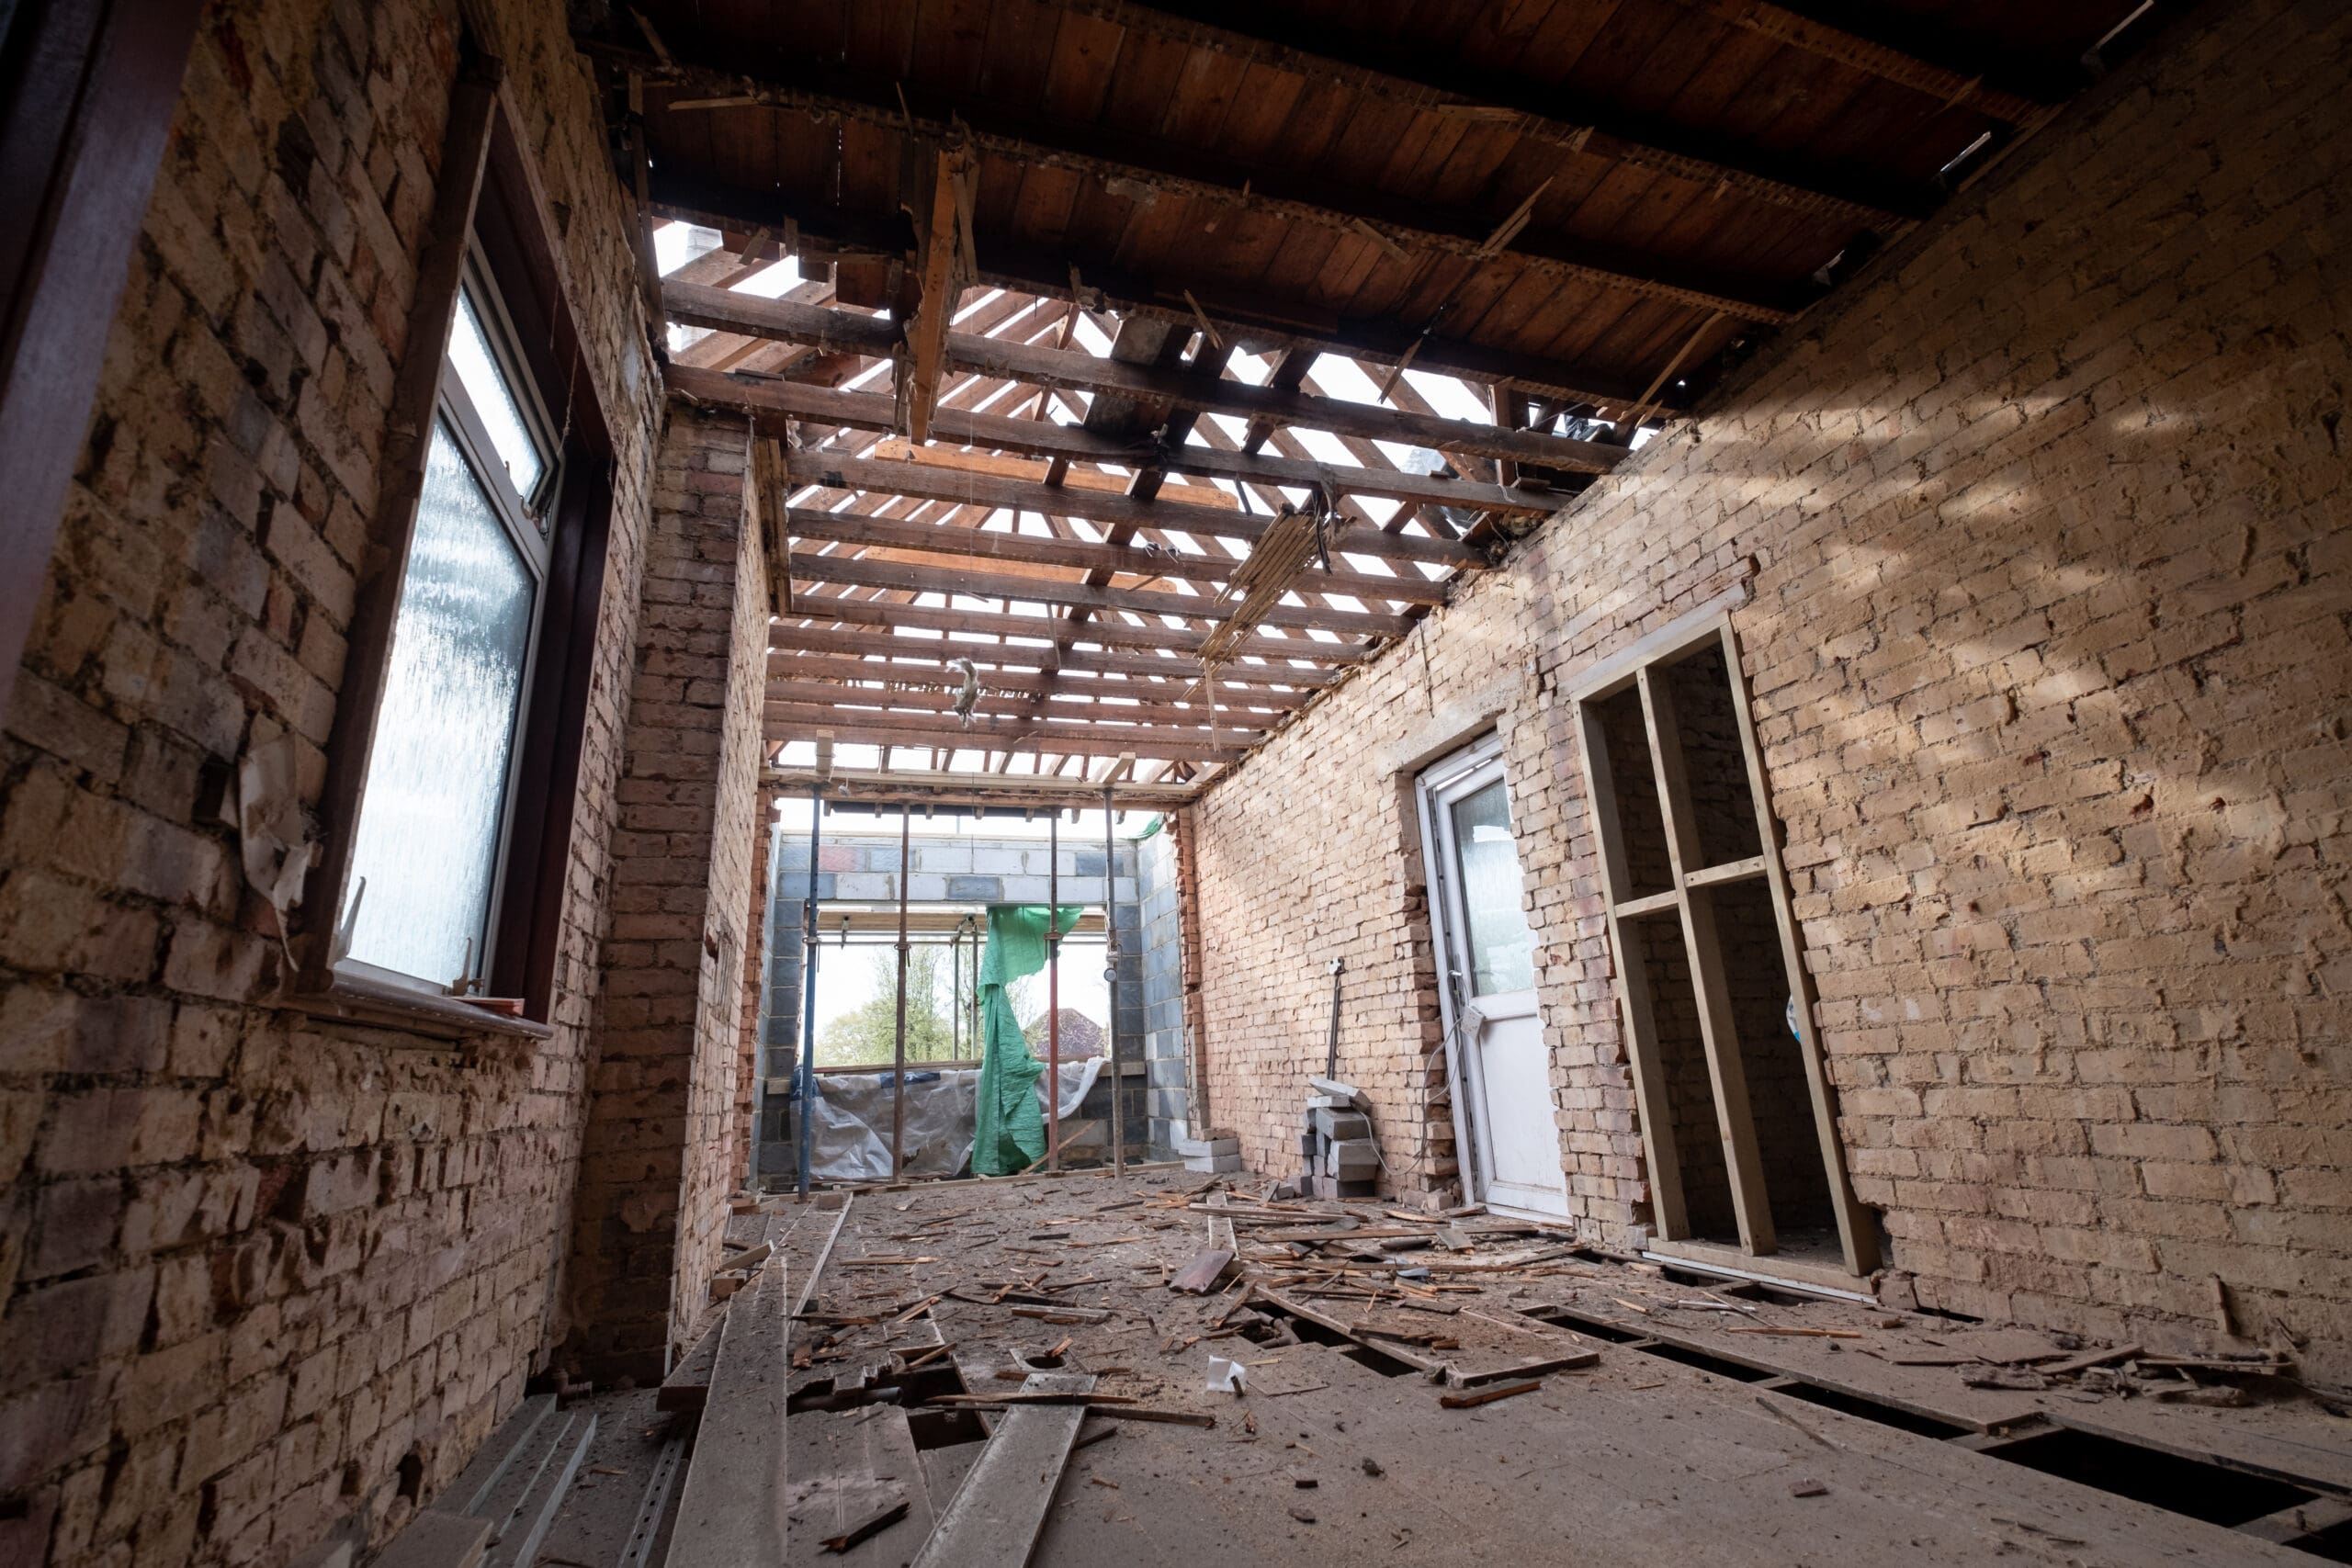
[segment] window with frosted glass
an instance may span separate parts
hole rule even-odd
[[[458,298],[363,790],[345,909],[345,960],[421,983],[426,989],[465,992],[488,973],[504,844],[515,804],[511,797],[543,576],[545,546],[534,504],[552,490],[555,452],[532,389],[519,380],[505,319],[480,268],[470,269]]]
[[[1532,940],[1521,905],[1522,879],[1511,832],[1504,783],[1499,779],[1454,803],[1451,808],[1466,937],[1472,962],[1472,994],[1481,996],[1527,989],[1532,986]]]
[[[448,982],[481,967],[537,584],[445,419],[435,428],[368,775],[353,873],[366,881],[354,921],[350,957],[413,976]]]
[[[465,390],[515,492],[526,504],[535,498],[548,466],[522,398],[502,367],[471,288],[460,290],[449,346],[449,364]]]

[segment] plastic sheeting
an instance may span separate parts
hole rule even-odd
[[[976,1098],[976,1138],[971,1159],[975,1175],[1002,1175],[1025,1168],[1046,1156],[1049,1137],[1037,1104],[1024,1090],[1046,1070],[1026,1042],[1007,988],[1015,981],[1046,967],[1057,936],[1073,928],[1080,913],[1079,907],[991,904],[987,908],[988,936],[979,971],[982,1063]]]
[[[809,1122],[816,1134],[812,1146],[812,1177],[831,1180],[888,1180],[891,1174],[892,1071],[887,1067],[871,1073],[825,1073],[819,1076],[819,1094]],[[901,1173],[910,1176],[953,1177],[963,1170],[973,1150],[978,1069],[910,1069],[907,1076]],[[1064,1122],[1075,1115],[1104,1066],[1100,1056],[1062,1063],[1056,1116]],[[1041,1074],[1034,1089],[1042,1110],[1045,1082]]]

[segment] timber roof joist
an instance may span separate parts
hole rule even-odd
[[[978,0],[946,11],[923,0],[651,0],[608,12],[579,38],[610,93],[640,220],[714,229],[723,248],[646,282],[671,327],[670,395],[745,417],[774,594],[768,724],[782,763],[819,747],[871,747],[879,775],[972,780],[970,796],[1186,787],[1215,775],[1487,564],[1505,540],[1610,474],[1644,429],[1688,404],[1755,335],[1791,320],[2055,110],[2140,12],[2135,0],[1912,0],[1874,7],[1834,0],[1576,0],[1366,7],[1335,0]]]

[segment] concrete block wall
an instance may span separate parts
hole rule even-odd
[[[787,1178],[796,1170],[788,1097],[798,1057],[805,967],[802,927],[810,868],[808,832],[770,829],[764,998],[759,1034],[761,1067],[769,1086],[759,1124],[759,1169],[763,1177]],[[907,897],[917,904],[1046,903],[1055,859],[1045,840],[975,836],[912,838]],[[857,830],[876,819],[863,813],[828,812],[819,850],[816,882],[820,907],[829,900],[891,904],[899,897],[900,848],[898,834]],[[1120,946],[1118,1003],[1114,1027],[1123,1060],[1141,1061],[1147,1021],[1137,846],[1132,839],[1114,840],[1109,886]],[[1099,840],[1086,845],[1066,833],[1057,856],[1060,902],[1100,908],[1105,893],[1105,855]],[[1131,1083],[1124,1113],[1141,1130],[1148,1109],[1144,1086]],[[832,952],[820,952],[820,982]],[[878,819],[896,823],[887,810]]]
[[[1725,592],[1748,594],[1733,611],[1855,1187],[1890,1233],[1895,1299],[2183,1348],[2293,1341],[2318,1379],[2352,1381],[2352,1095],[2344,903],[2352,806],[2343,739],[2352,724],[2352,496],[2340,427],[2352,371],[2350,12],[2255,0],[2199,12],[1735,379],[1212,789],[1196,807],[1210,1100],[1260,1169],[1281,1171],[1328,959],[1351,968],[1341,1070],[1368,1088],[1404,1190],[1444,1188],[1417,1070],[1433,1008],[1408,786],[1415,767],[1490,728],[1504,740],[1566,1167],[1579,1223],[1621,1244],[1645,1235],[1649,1208],[1566,689],[1598,661]]]
[[[709,1307],[707,1281],[719,1255],[728,1193],[742,1184],[749,1156],[738,1117],[744,961],[756,835],[767,599],[756,527],[747,525],[748,430],[740,417],[673,412],[658,457],[634,680],[609,888],[611,916],[585,1139],[574,1216],[568,1357],[596,1380],[659,1381]]]
[[[274,1004],[279,953],[205,784],[253,742],[291,731],[311,805],[321,786],[395,366],[421,346],[403,340],[458,51],[457,9],[419,0],[227,0],[206,7],[106,357],[90,427],[0,746],[0,1560],[11,1564],[163,1563],[277,1568],[351,1516],[379,1540],[441,1488],[517,1400],[563,1330],[560,1279],[579,1146],[621,728],[627,711],[655,389],[623,213],[587,69],[569,46],[561,8],[492,1],[466,8],[482,26],[560,233],[562,276],[616,441],[615,502],[548,1041],[465,1043],[313,1018]]]
[[[1173,1157],[1175,1140],[1191,1135],[1182,916],[1174,835],[1164,828],[1136,843],[1141,931],[1140,975],[1141,1036],[1148,1077],[1147,1100],[1149,1145],[1155,1157]]]

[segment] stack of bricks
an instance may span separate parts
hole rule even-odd
[[[706,1314],[730,1192],[743,1183],[750,1153],[741,1105],[743,975],[756,847],[767,596],[756,528],[747,525],[748,430],[739,418],[676,412],[660,450],[643,578],[643,604],[609,886],[611,919],[569,1277],[572,1329],[566,1354],[590,1377],[659,1380]]]
[[[242,0],[206,8],[106,357],[91,424],[0,748],[0,1562],[279,1564],[352,1517],[379,1539],[455,1474],[545,1361],[560,1325],[554,1291],[578,1153],[605,852],[633,629],[654,389],[623,211],[602,142],[594,85],[548,6],[473,5],[562,234],[566,285],[615,433],[616,491],[548,1040],[467,1043],[315,1019],[273,1005],[279,951],[215,808],[218,779],[251,742],[294,734],[306,804],[315,807],[341,685],[360,547],[376,513],[387,399],[403,342],[458,55],[456,10],[427,4]]]
[[[1413,768],[1490,728],[1503,739],[1572,1213],[1596,1236],[1623,1244],[1646,1236],[1649,1209],[1567,688],[1598,661],[1744,582],[1752,595],[1733,611],[1855,1190],[1889,1234],[1896,1300],[2187,1348],[2284,1337],[2322,1380],[2352,1377],[2352,1184],[2344,1156],[2352,1089],[2330,1064],[2347,1031],[2345,947],[2352,542],[2340,424],[2352,368],[2347,330],[2352,16],[2263,0],[2208,10],[2085,100],[1805,326],[1770,345],[1690,421],[1677,423],[1208,792],[1196,819],[1210,1097],[1261,1171],[1287,1170],[1330,958],[1350,970],[1340,1074],[1370,1092],[1402,1194],[1448,1185],[1421,1077],[1435,999],[1408,785]]]

